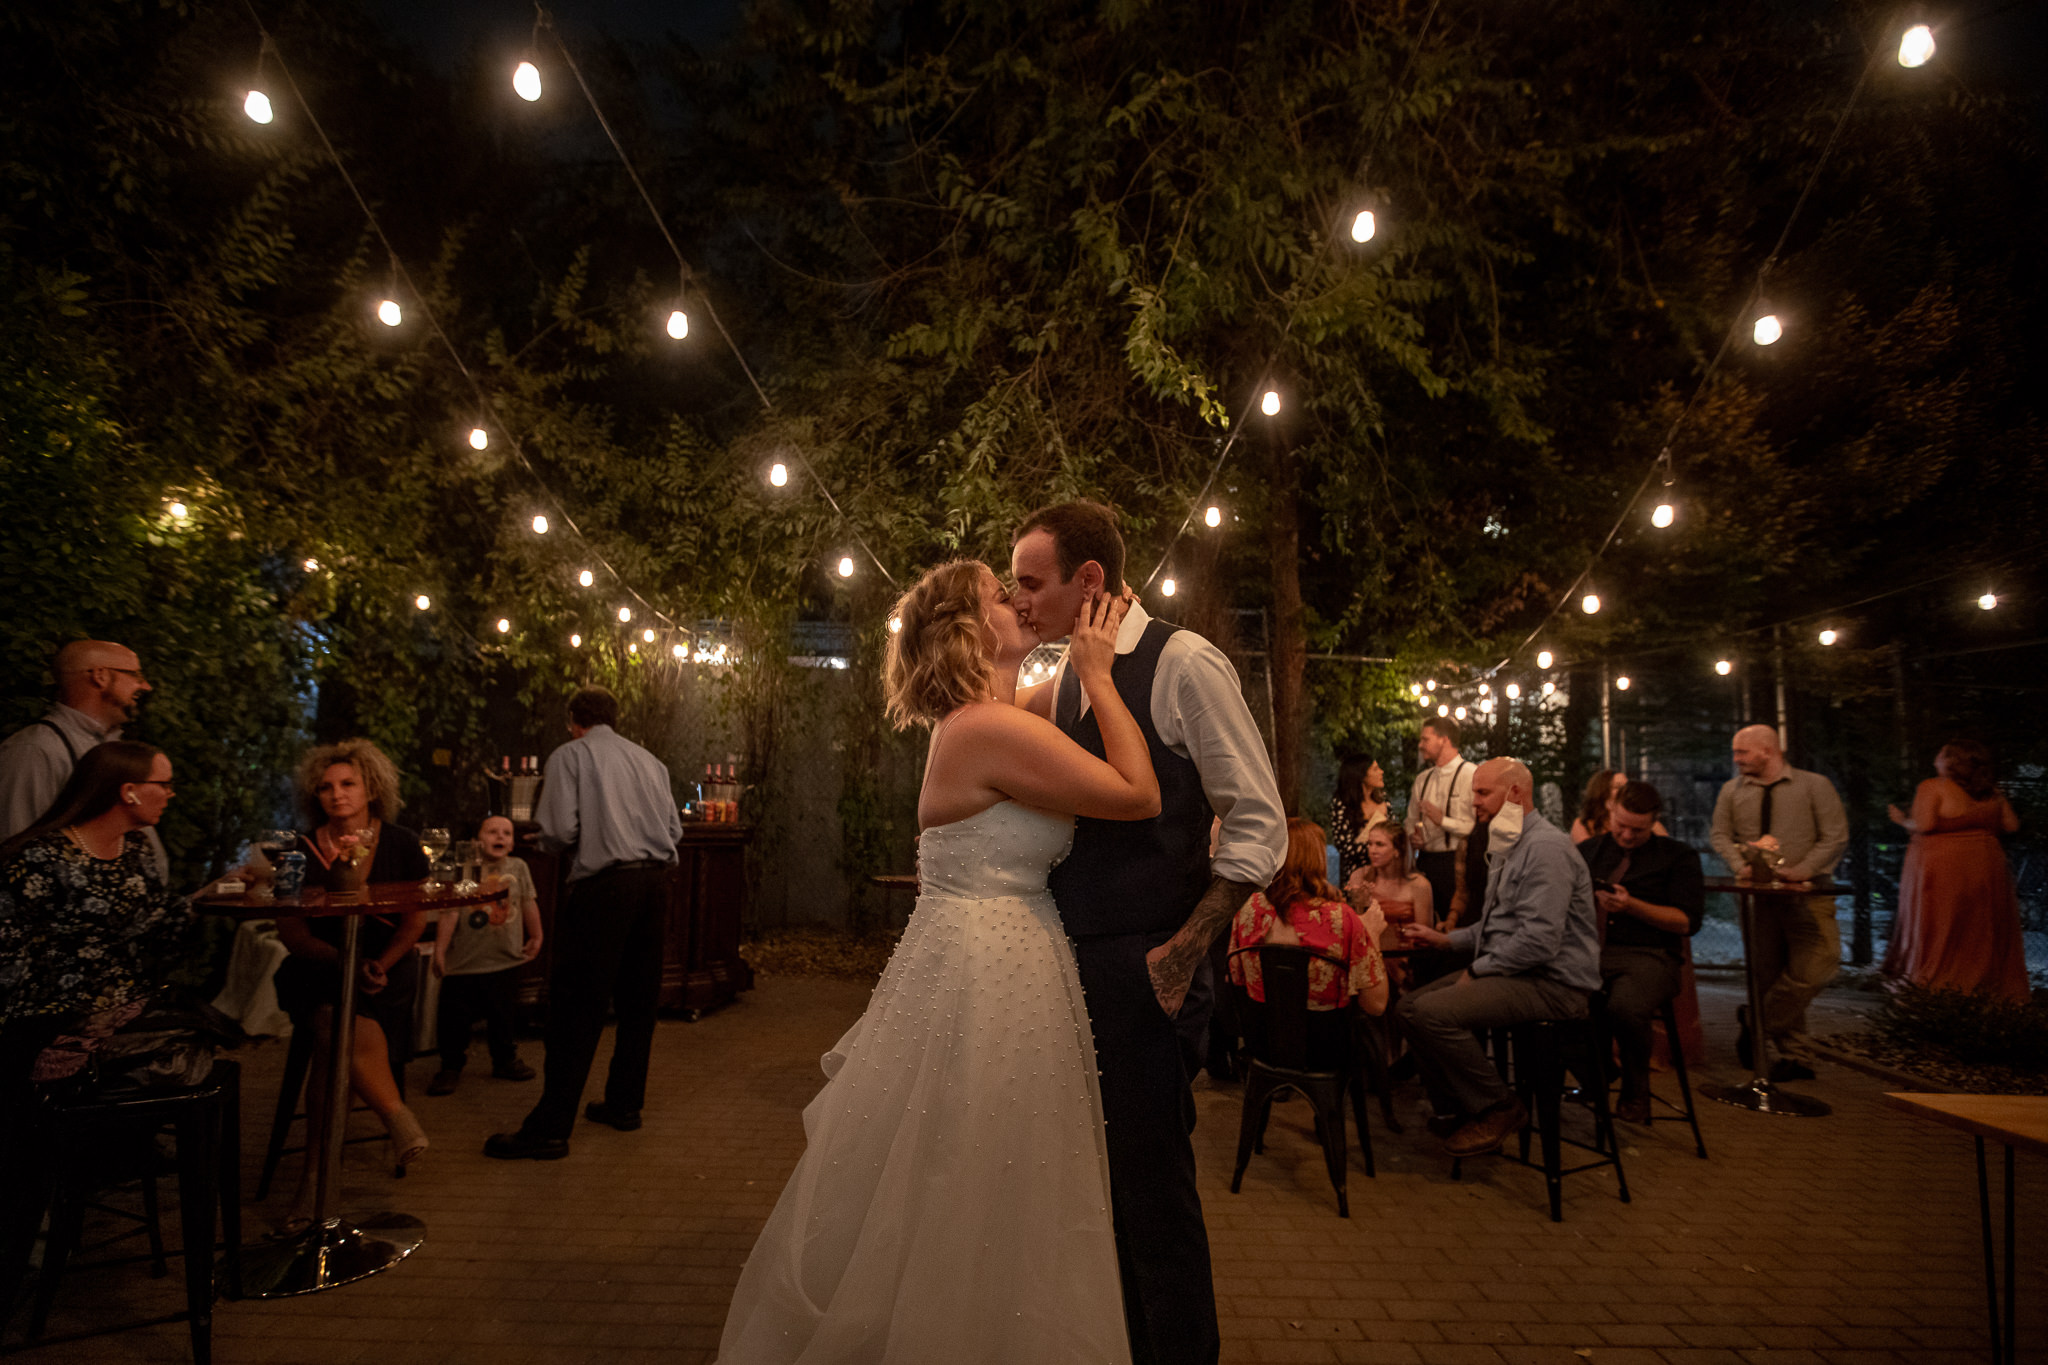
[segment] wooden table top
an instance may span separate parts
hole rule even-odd
[[[1942,1124],[2026,1150],[2048,1155],[2048,1096],[1899,1093],[1885,1093],[1884,1100],[1893,1107]]]
[[[1792,896],[1835,895],[1847,891],[1847,887],[1828,879],[1823,879],[1805,883],[1765,882],[1740,879],[1730,876],[1713,876],[1702,879],[1705,890],[1739,894]]]
[[[362,915],[383,915],[435,910],[489,903],[505,899],[509,890],[504,886],[462,894],[453,890],[423,891],[418,881],[372,883],[362,892],[337,895],[320,888],[306,888],[299,897],[284,900],[246,893],[230,896],[202,896],[195,899],[195,907],[201,911],[248,919],[290,917],[295,918]]]

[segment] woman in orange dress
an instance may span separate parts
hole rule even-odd
[[[1429,881],[1412,868],[1412,851],[1397,825],[1379,825],[1370,830],[1365,839],[1366,865],[1353,872],[1344,887],[1348,901],[1362,911],[1377,904],[1386,926],[1379,943],[1381,950],[1403,948],[1401,926],[1412,923],[1438,928]],[[1390,976],[1395,987],[1405,987],[1410,979],[1406,962],[1390,963]]]
[[[1945,745],[1935,758],[1936,777],[1920,783],[1910,816],[1895,805],[1889,808],[1893,821],[1912,832],[1901,875],[1898,913],[1882,970],[1896,980],[1925,988],[1982,991],[2023,1004],[2031,998],[2015,886],[1999,835],[2017,832],[2019,820],[2010,803],[1994,784],[1990,752],[1980,744],[1965,741]]]

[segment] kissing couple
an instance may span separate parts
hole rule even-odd
[[[1240,906],[1281,867],[1286,824],[1267,753],[1226,656],[1200,636],[1150,617],[1124,586],[1124,545],[1109,507],[1079,500],[1038,510],[1015,530],[1009,589],[986,564],[964,560],[935,567],[900,598],[884,671],[891,720],[933,728],[920,800],[919,900],[864,1014],[821,1061],[828,1082],[803,1113],[807,1147],[747,1261],[730,1305],[718,1359],[725,1364],[1215,1362],[1219,1348],[1208,1244],[1196,1185],[1190,1081],[1201,1060],[1213,995],[1207,950]],[[1042,640],[1071,644],[1053,680],[1020,690],[1021,662]]]

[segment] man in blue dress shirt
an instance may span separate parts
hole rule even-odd
[[[573,848],[566,901],[556,919],[552,941],[543,1095],[517,1132],[494,1134],[485,1144],[486,1155],[503,1159],[556,1159],[568,1155],[569,1137],[610,1006],[618,1024],[603,1100],[586,1106],[584,1116],[626,1132],[639,1129],[660,988],[666,906],[662,890],[665,870],[676,863],[681,824],[667,769],[646,750],[616,734],[618,700],[602,687],[585,687],[568,703],[571,741],[549,755],[537,816],[542,847],[551,851]]]

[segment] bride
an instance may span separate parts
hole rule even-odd
[[[828,1082],[803,1113],[807,1148],[747,1261],[730,1307],[718,1358],[721,1363],[1126,1362],[1130,1359],[1109,1206],[1107,1169],[1093,1044],[1072,951],[1046,888],[1046,874],[1069,850],[1074,816],[1143,820],[1159,812],[1160,796],[1141,732],[1109,678],[1123,602],[1102,596],[1083,609],[1068,656],[1101,722],[1108,762],[1094,758],[1044,720],[1012,704],[1018,667],[1034,645],[989,567],[968,560],[935,567],[900,599],[884,677],[891,719],[934,724],[918,811],[920,898],[865,1013],[821,1061]]]

